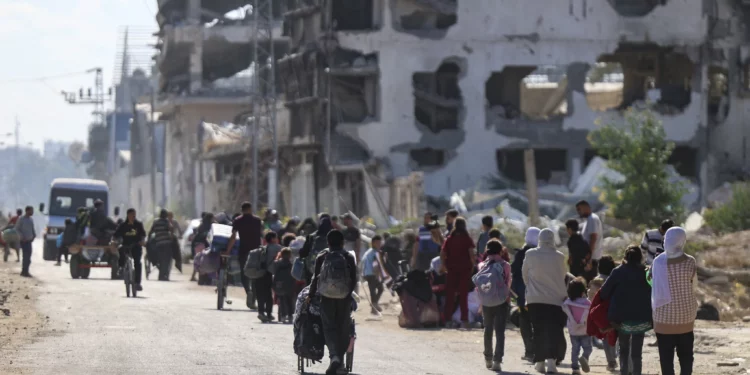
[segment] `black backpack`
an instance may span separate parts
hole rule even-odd
[[[315,262],[319,253],[328,248],[327,236],[321,235],[315,235],[313,241],[309,255],[305,259],[306,267],[310,275],[313,275],[315,270]]]

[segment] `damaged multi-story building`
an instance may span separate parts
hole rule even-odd
[[[585,137],[599,123],[623,123],[625,108],[649,106],[663,124],[668,138],[677,144],[671,161],[679,173],[700,185],[703,195],[748,165],[746,140],[750,132],[743,120],[750,87],[750,50],[745,26],[750,7],[748,0],[556,0],[287,0],[284,29],[291,41],[291,53],[278,63],[290,120],[290,136],[295,143],[321,146],[296,149],[294,196],[319,209],[396,212],[404,197],[392,181],[418,176],[426,196],[444,197],[493,177],[524,183],[523,150],[534,149],[537,179],[543,184],[571,186],[596,155]]]
[[[234,202],[245,200],[249,196],[248,185],[247,161],[249,140],[245,137],[225,144],[205,144],[203,137],[210,124],[222,125],[227,123],[246,124],[252,115],[254,91],[253,80],[255,57],[253,47],[255,29],[252,12],[253,0],[159,0],[157,20],[160,27],[157,62],[160,78],[156,111],[160,113],[160,121],[166,124],[165,184],[167,188],[167,206],[183,215],[195,215],[205,210],[227,210],[234,207]],[[275,7],[272,36],[277,58],[287,53],[288,39],[282,35],[281,20],[283,9]],[[260,56],[258,61],[263,61],[270,56]],[[271,49],[266,45],[264,51]]]

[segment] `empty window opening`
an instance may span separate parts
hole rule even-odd
[[[536,174],[536,178],[542,183],[548,184],[563,185],[567,184],[568,180],[567,165],[567,151],[563,149],[537,149],[534,151]],[[513,181],[520,182],[525,182],[524,149],[501,149],[496,151],[496,156],[498,169],[501,175]]]
[[[691,89],[694,72],[694,65],[685,54],[677,52],[668,47],[662,47],[652,44],[636,44],[622,43],[615,53],[601,56],[598,62],[611,64],[615,63],[619,64],[622,70],[622,102],[618,109],[626,109],[632,106],[643,108],[650,105],[655,111],[665,115],[679,114],[691,103]]]
[[[422,149],[415,149],[410,151],[410,158],[416,163],[418,167],[438,167],[444,165],[445,159],[445,151],[431,148],[424,148]]]
[[[708,71],[709,79],[709,87],[708,110],[709,118],[716,123],[723,123],[727,116],[729,111],[729,88],[728,71],[724,68],[714,66],[710,66]]]
[[[332,81],[333,114],[335,122],[357,123],[366,121],[369,118],[373,119],[377,117],[377,111],[378,105],[377,101],[378,81],[376,76],[333,76]]]
[[[698,150],[695,148],[687,146],[676,146],[667,162],[674,167],[678,174],[685,177],[697,178],[698,174]]]
[[[457,4],[457,0],[395,0],[393,12],[395,25],[394,26],[397,30],[412,31],[444,31],[457,23],[457,15],[456,10]]]
[[[502,72],[494,72],[486,83],[485,92],[488,109],[496,116],[509,119],[522,118],[538,120],[548,119],[565,115],[567,111],[567,87],[566,66],[556,66],[512,66],[504,68]]]
[[[374,15],[374,0],[333,0],[331,6],[331,15],[333,22],[333,30],[347,31],[370,30],[375,28]]]
[[[589,71],[584,85],[587,103],[590,108],[595,111],[604,111],[620,107],[623,101],[623,73],[622,66],[618,63],[596,63]]]
[[[442,130],[458,128],[460,110],[462,109],[463,101],[458,81],[461,71],[459,65],[453,62],[444,62],[435,73],[414,73],[413,78],[413,83],[415,99],[415,107],[414,112],[416,120],[436,133]]]
[[[618,14],[624,17],[641,17],[646,15],[653,11],[657,6],[666,4],[668,0],[608,0],[609,2]]]

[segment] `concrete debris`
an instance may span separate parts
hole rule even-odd
[[[624,176],[618,172],[614,171],[607,167],[607,163],[606,160],[600,157],[594,157],[585,170],[577,180],[570,187],[574,195],[583,196],[595,193],[595,189],[601,187],[601,183],[605,178],[617,182],[624,181]]]
[[[735,367],[740,365],[740,363],[739,362],[731,361],[723,361],[721,362],[717,362],[717,366],[720,367]]]
[[[201,126],[203,131],[202,144],[203,152],[207,153],[216,147],[224,145],[235,144],[240,143],[246,134],[246,128],[232,123],[226,123],[219,125],[204,122]]]
[[[726,285],[730,283],[730,280],[728,276],[717,276],[709,278],[703,281],[703,283],[710,285]]]
[[[709,207],[714,208],[718,207],[731,201],[733,195],[732,190],[732,185],[729,183],[725,183],[721,186],[710,193],[707,197]]]

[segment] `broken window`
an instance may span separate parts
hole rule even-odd
[[[676,146],[668,160],[668,163],[674,167],[678,174],[685,177],[696,178],[698,175],[698,151],[696,148],[687,146]]]
[[[708,71],[709,81],[708,113],[711,120],[716,123],[722,123],[727,117],[729,110],[729,89],[728,70],[724,68],[715,66],[710,66]]]
[[[691,103],[691,88],[694,71],[694,65],[685,54],[675,51],[670,47],[661,47],[654,44],[640,44],[622,43],[613,54],[605,55],[598,59],[600,63],[618,63],[622,70],[622,102],[618,108],[625,109],[634,106],[642,108],[650,106],[657,112],[667,115],[680,113]]]
[[[431,148],[423,148],[421,149],[415,149],[410,151],[410,158],[417,163],[417,167],[438,167],[443,165],[445,161],[445,151]]]
[[[659,5],[665,5],[668,0],[608,0],[618,14],[624,17],[641,17],[648,14]]]
[[[347,31],[370,30],[376,28],[374,16],[374,0],[333,0],[331,4],[331,17],[333,21],[333,29],[340,31]]]
[[[536,175],[537,180],[548,184],[563,185],[568,184],[567,161],[567,151],[563,149],[536,149],[534,152]],[[502,176],[516,182],[525,182],[525,174],[524,149],[500,149],[496,151],[497,166],[499,171]]]
[[[393,0],[394,28],[398,30],[402,30],[412,32],[417,32],[444,31],[457,23],[457,0]]]
[[[358,123],[363,122],[368,118],[373,118],[377,117],[377,87],[378,83],[376,77],[354,77],[341,76],[332,78],[332,92],[334,111],[333,115],[336,122]]]
[[[485,92],[488,108],[494,115],[502,118],[513,119],[521,117],[531,119],[548,119],[552,117],[561,116],[567,114],[567,87],[566,66],[510,66],[505,68],[500,72],[494,72],[486,83]]]
[[[418,122],[426,126],[435,133],[448,129],[458,129],[459,114],[463,104],[458,79],[461,72],[459,66],[454,62],[445,62],[438,69],[436,73],[414,73],[413,78],[413,83],[415,99],[415,117]]]
[[[618,63],[606,63],[602,62],[596,64],[589,69],[584,87],[588,106],[595,111],[605,111],[620,107],[623,101],[623,73],[622,66]]]

